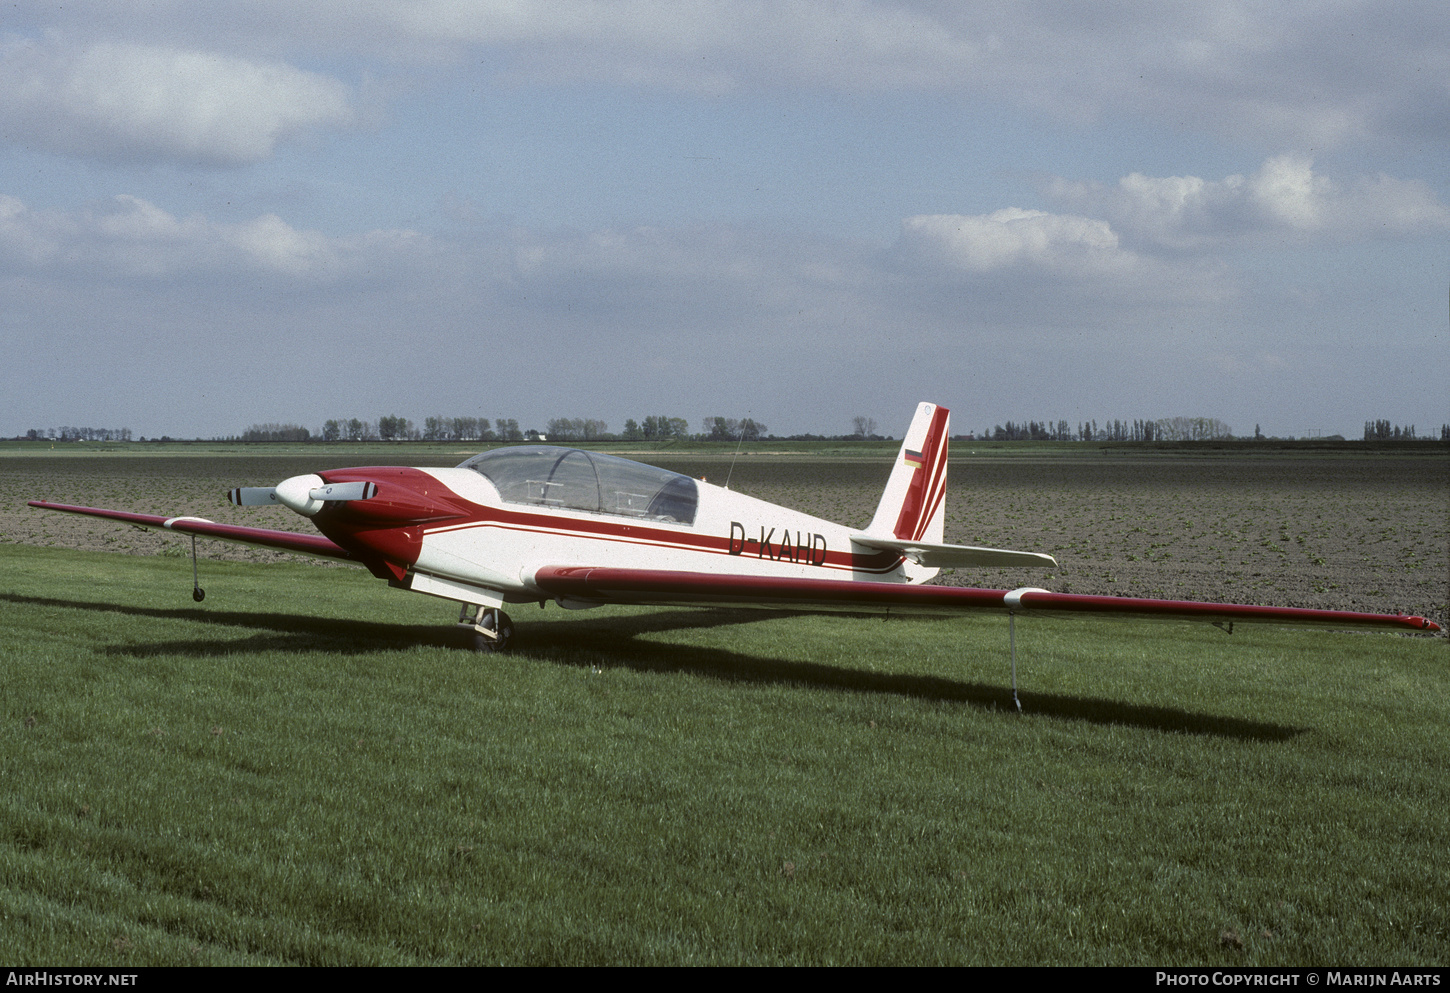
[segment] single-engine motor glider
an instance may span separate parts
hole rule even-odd
[[[1226,628],[1245,622],[1438,632],[1437,624],[1416,616],[1054,593],[1034,587],[1011,591],[923,585],[943,568],[982,566],[1056,566],[1051,555],[942,543],[948,440],[948,410],[924,402],[918,406],[870,525],[855,530],[659,468],[600,453],[548,446],[505,447],[485,452],[454,468],[367,467],[339,469],[289,478],[274,486],[233,489],[230,502],[244,506],[279,504],[311,519],[320,536],[223,524],[195,517],[167,517],[32,501],[33,507],[88,515],[187,534],[195,537],[234,541],[354,562],[395,587],[461,602],[460,624],[472,629],[476,648],[501,651],[513,633],[505,604],[554,601],[571,609],[610,604],[750,606],[904,614],[997,610],[1009,614],[1087,614],[1201,620]]]

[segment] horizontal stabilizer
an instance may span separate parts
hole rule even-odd
[[[850,539],[853,543],[900,554],[918,565],[935,568],[950,568],[980,566],[1039,567],[1057,566],[1055,558],[1048,554],[887,538],[856,534]]]

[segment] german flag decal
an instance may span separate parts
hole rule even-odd
[[[909,465],[915,468],[921,468],[924,464],[923,456],[921,452],[904,449],[903,452],[904,461]]]

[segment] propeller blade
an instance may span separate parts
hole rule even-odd
[[[377,493],[377,484],[369,481],[360,481],[343,483],[330,484],[314,488],[309,491],[309,499],[323,501],[352,501],[369,499]]]
[[[341,502],[366,500],[378,494],[378,486],[375,482],[365,481],[327,484],[318,476],[310,474],[291,478],[273,487],[240,487],[230,490],[227,498],[235,506],[257,506],[281,504],[307,516],[314,516],[326,502]]]
[[[228,497],[230,503],[237,506],[260,506],[277,504],[276,487],[240,487],[229,490]]]

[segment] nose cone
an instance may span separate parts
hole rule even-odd
[[[315,515],[325,506],[323,501],[312,499],[309,494],[311,490],[324,485],[324,481],[317,474],[307,474],[288,478],[275,486],[277,500],[299,514],[310,517]]]

